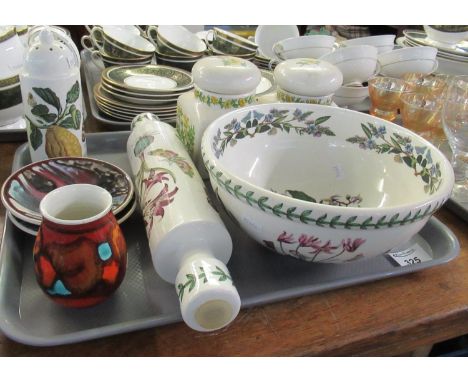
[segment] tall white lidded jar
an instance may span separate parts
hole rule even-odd
[[[86,144],[83,129],[83,108],[80,69],[80,59],[73,41],[66,35],[57,33],[54,29],[46,27],[39,31],[37,36],[30,36],[29,42],[22,71],[20,75],[21,90],[24,108],[24,114],[27,121],[28,139],[32,162],[54,157],[67,156],[86,156]]]
[[[257,66],[247,60],[241,58],[229,56],[214,56],[201,59],[192,67],[192,73],[195,86],[193,91],[185,93],[178,98],[177,107],[177,133],[197,167],[200,174],[206,180],[208,176],[201,155],[200,147],[203,133],[210,123],[220,116],[238,108],[250,105],[255,102],[256,89],[261,80],[261,73]]]

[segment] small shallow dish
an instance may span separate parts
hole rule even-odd
[[[430,74],[436,71],[438,66],[437,55],[437,49],[432,47],[424,46],[414,47],[399,48],[379,55],[378,60],[380,64],[380,74],[387,77],[401,78],[406,73],[417,73]]]
[[[140,66],[122,66],[109,68],[103,71],[102,76],[102,80],[118,88],[125,90],[151,94],[156,93],[173,93],[187,90],[193,87],[193,82],[191,74],[184,70],[167,66],[159,65],[144,65]]]
[[[312,35],[308,36],[303,36],[288,38],[275,43],[273,47],[273,51],[278,59],[283,60],[298,58],[319,58],[324,55],[332,52],[334,48],[335,38],[336,37],[324,35]]]
[[[93,184],[102,187],[111,193],[113,200],[112,210],[116,214],[123,210],[131,201],[134,191],[133,183],[130,177],[121,169],[109,163],[97,159],[76,157],[53,158],[27,165],[9,176],[3,185],[1,191],[1,199],[6,209],[19,220],[38,225],[41,221],[41,215],[39,209],[40,202],[47,193],[57,188],[65,185],[83,183]]]
[[[202,139],[202,155],[213,187],[228,212],[249,235],[261,244],[279,253],[308,261],[341,263],[376,256],[406,242],[417,233],[450,196],[454,181],[454,175],[450,163],[438,149],[416,134],[400,126],[372,116],[342,108],[303,104],[276,104],[248,106],[221,116],[208,127]]]

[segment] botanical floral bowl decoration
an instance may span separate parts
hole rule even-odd
[[[285,104],[277,103],[251,106],[228,113],[214,121],[207,129],[202,140],[202,155],[213,187],[228,212],[253,239],[283,255],[290,255],[307,261],[341,263],[382,254],[407,241],[421,229],[433,213],[443,205],[450,195],[454,180],[453,171],[448,161],[440,151],[427,141],[403,127],[369,115],[345,109],[299,103]]]

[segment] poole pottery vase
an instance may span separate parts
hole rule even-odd
[[[76,184],[61,187],[52,191],[44,197],[40,205],[43,220],[35,241],[33,253],[36,278],[43,291],[55,302],[68,307],[84,308],[100,303],[116,290],[124,278],[127,260],[126,242],[111,209],[112,205],[112,198],[109,192],[98,186],[86,184]]]
[[[144,218],[154,268],[163,280],[175,284],[174,298],[178,297],[182,316],[187,325],[198,331],[212,331],[228,325],[238,314],[240,307],[240,298],[226,265],[231,256],[232,248],[231,238],[219,216],[211,205],[205,191],[204,184],[188,154],[171,126],[158,120],[156,116],[146,112],[136,117],[132,123],[132,132],[127,143],[127,152],[135,179],[135,184]]]

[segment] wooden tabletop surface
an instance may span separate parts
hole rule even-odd
[[[0,334],[0,356],[196,356],[262,356],[343,355],[378,355],[383,356],[407,354],[415,349],[468,333],[468,224],[444,207],[435,215],[453,231],[460,241],[461,251],[459,257],[447,264],[415,273],[328,292],[242,310],[235,321],[227,328],[215,333],[205,334],[193,331],[182,323],[133,332],[76,344],[42,348],[23,345],[15,342]],[[0,143],[0,185],[10,173],[15,151],[21,143]],[[87,132],[104,129],[89,115],[86,125]],[[4,232],[5,210],[0,204],[0,232]]]

